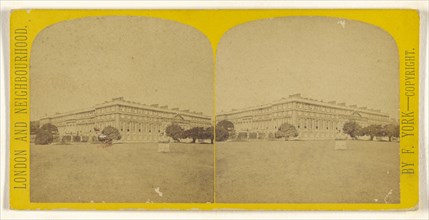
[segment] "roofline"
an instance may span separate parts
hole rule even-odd
[[[385,116],[389,117],[390,116],[386,113],[379,111],[381,110],[365,109],[361,108],[357,106],[355,107],[345,105],[340,105],[337,103],[329,103],[317,100],[306,98],[304,98],[300,96],[297,96],[300,94],[290,95],[289,97],[274,101],[271,103],[257,106],[253,106],[239,109],[235,109],[231,111],[217,113],[216,116],[220,116],[238,113],[250,111],[259,109],[264,108],[272,107],[276,105],[288,103],[293,102],[303,102],[311,104],[321,105],[327,107],[346,110],[352,110],[366,113],[373,114],[381,116]]]
[[[189,116],[196,117],[204,119],[211,119],[211,117],[203,114],[203,113],[190,112],[187,110],[175,110],[164,108],[151,106],[135,102],[129,101],[119,98],[114,98],[109,101],[102,103],[94,105],[94,107],[79,109],[74,110],[62,113],[49,115],[41,117],[39,120],[51,118],[54,118],[61,117],[78,113],[94,111],[97,109],[104,107],[111,106],[117,106],[115,105],[121,106],[134,107],[149,110],[161,112],[172,113]]]

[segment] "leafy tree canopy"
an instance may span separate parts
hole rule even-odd
[[[361,131],[361,127],[357,122],[353,121],[349,121],[345,123],[343,127],[343,132],[346,134],[350,135],[353,139],[357,139],[357,137],[360,133]]]
[[[40,129],[43,130],[50,132],[52,134],[57,134],[58,132],[58,128],[54,125],[50,123],[48,123],[43,125],[42,125]]]
[[[400,126],[396,124],[388,124],[384,126],[385,133],[386,135],[389,139],[389,141],[392,141],[392,137],[397,137],[395,138],[399,137],[400,131]]]
[[[210,139],[211,144],[213,144],[214,136],[214,127],[212,126],[207,128],[206,128],[202,134],[201,139]]]
[[[166,135],[170,137],[175,141],[179,142],[180,140],[180,138],[182,138],[184,133],[184,129],[178,125],[176,124],[172,124],[168,126],[167,125],[166,131]]]
[[[216,126],[218,129],[218,127],[221,128],[225,129],[226,131],[230,132],[234,130],[234,125],[231,121],[225,120],[221,120],[223,121],[218,122]]]
[[[285,140],[286,140],[291,137],[296,137],[298,136],[298,132],[296,128],[292,125],[288,123],[283,123],[279,128],[275,135],[277,138],[285,138]]]
[[[216,127],[216,141],[224,141],[228,139],[229,137],[229,135],[228,130],[223,127]]]
[[[192,139],[192,143],[195,143],[196,139],[200,139],[200,136],[201,138],[203,131],[204,133],[204,128],[202,127],[194,127],[184,131],[183,134],[183,138],[190,138]]]
[[[373,124],[368,126],[367,126],[361,129],[360,131],[360,135],[362,136],[367,135],[365,136],[370,136],[370,140],[373,140],[374,137],[380,136],[384,136],[384,130],[382,126],[380,125]]]
[[[40,122],[38,121],[30,121],[30,134],[37,134],[37,132],[40,127]]]
[[[105,142],[112,143],[113,140],[120,140],[122,137],[118,129],[114,127],[110,126],[108,126],[104,128],[101,133],[103,134],[99,136],[99,140]]]
[[[45,145],[49,144],[53,142],[53,134],[47,130],[41,129],[40,128],[37,132],[35,139],[35,144],[41,145]]]

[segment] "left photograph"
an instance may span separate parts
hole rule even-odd
[[[177,22],[155,18],[124,16],[108,16],[104,17],[90,17],[60,22],[46,28],[38,34],[31,47],[30,72],[30,116],[31,152],[30,201],[37,203],[212,203],[214,199],[213,130],[214,107],[213,74],[213,51],[209,40],[197,29]]]

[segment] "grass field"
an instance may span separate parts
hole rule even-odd
[[[234,142],[216,143],[216,202],[239,203],[370,203],[398,203],[400,198],[399,191],[399,143],[367,141],[347,141],[347,150],[334,150],[335,141],[274,141],[270,142]]]
[[[213,145],[203,144],[170,144],[171,153],[157,153],[157,143],[149,143],[145,144],[118,144],[105,148],[95,144],[65,145],[31,145],[31,202],[38,202],[151,202],[196,202],[200,203],[213,202]],[[158,192],[154,191],[159,187]]]

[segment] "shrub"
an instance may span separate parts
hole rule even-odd
[[[47,123],[40,127],[40,129],[45,130],[51,133],[52,134],[57,134],[58,132],[58,128],[54,125],[50,123]]]
[[[259,133],[258,134],[258,139],[262,139],[266,138],[266,134],[262,132],[261,132]]]
[[[392,141],[392,137],[398,138],[400,133],[400,129],[399,125],[395,124],[388,124],[384,126],[385,135],[389,138],[389,141]]]
[[[357,123],[354,121],[348,121],[350,122],[346,122],[343,127],[343,132],[346,134],[350,135],[351,138],[356,139],[359,134],[361,134],[361,126]]]
[[[99,135],[99,140],[102,141],[111,143],[114,140],[120,140],[122,137],[118,129],[111,126],[108,126],[104,128],[101,133],[105,136],[105,139],[101,140]]]
[[[30,121],[30,134],[33,135],[37,135],[37,132],[40,127],[40,122],[38,121]]]
[[[370,140],[373,140],[375,136],[376,137],[384,136],[383,133],[384,133],[383,128],[381,125],[377,125],[373,124],[366,127],[360,129],[358,134],[361,136],[370,136]]]
[[[70,135],[65,135],[67,136],[63,136],[61,140],[61,143],[67,143],[71,142],[72,138]]]
[[[196,143],[194,142],[198,139],[201,139],[202,133],[204,132],[204,128],[202,127],[194,127],[190,129],[184,131],[182,135],[182,138],[187,139],[185,138],[190,138],[192,139],[192,143]]]
[[[234,130],[234,124],[231,122],[227,120],[223,120],[219,122],[218,122],[216,126],[216,127],[223,128],[227,131],[230,132]]]
[[[37,132],[35,139],[35,144],[40,145],[45,145],[49,144],[53,142],[53,135],[49,131],[41,129],[40,128]]]
[[[183,137],[184,129],[179,126],[180,125],[174,124],[172,124],[166,127],[166,135],[170,137],[175,141],[180,142],[180,138],[182,138]]]
[[[213,144],[214,136],[214,127],[212,126],[207,128],[206,128],[202,134],[201,139],[209,139],[211,143],[212,144]]]
[[[88,142],[89,140],[89,136],[82,136],[81,138],[81,142]]]
[[[237,133],[235,131],[235,130],[231,132],[227,132],[229,133],[228,136],[229,134],[229,139],[236,139],[237,137]]]
[[[285,140],[289,140],[287,139],[291,137],[296,137],[298,136],[298,132],[294,126],[288,123],[283,123],[279,128],[277,132],[275,133],[275,137],[278,138],[285,138]]]
[[[99,143],[98,137],[96,136],[92,136],[91,139],[91,143]]]
[[[218,122],[216,126],[216,128],[222,128],[226,130],[228,134],[227,140],[229,138],[233,139],[237,137],[236,136],[234,128],[234,124],[230,121],[226,120],[221,120],[223,121]]]
[[[73,142],[80,142],[81,141],[80,136],[73,136]]]
[[[241,140],[249,138],[248,137],[247,132],[239,132],[238,135],[237,139]]]
[[[225,128],[221,127],[216,127],[216,141],[224,141],[228,139],[229,138],[229,134],[228,132]]]
[[[54,134],[53,137],[53,142],[56,143],[60,142],[60,136],[58,134]]]
[[[249,139],[256,139],[257,137],[257,133],[255,132],[250,132],[249,135]]]

